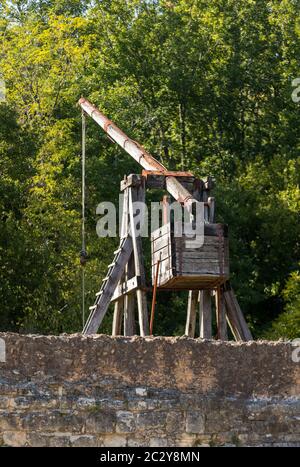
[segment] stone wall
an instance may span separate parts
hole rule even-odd
[[[196,446],[235,445],[300,445],[300,364],[292,361],[292,347],[290,343],[277,342],[230,343],[184,338],[114,338],[102,335],[86,337],[79,335],[45,336],[28,336],[9,333],[0,333],[6,347],[6,362],[0,362],[0,445],[57,446]]]

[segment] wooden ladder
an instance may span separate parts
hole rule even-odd
[[[101,287],[99,291],[96,295],[96,299],[94,305],[90,307],[90,314],[83,330],[83,334],[86,335],[97,333],[99,327],[107,310],[115,290],[124,272],[125,267],[132,253],[133,248],[132,239],[129,235],[126,237],[121,239],[119,247],[115,252],[115,256],[113,262],[109,265],[106,277],[103,279]]]

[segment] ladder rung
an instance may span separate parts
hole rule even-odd
[[[90,306],[89,309],[90,310],[92,311],[93,310],[97,308],[97,305],[92,305],[94,306]]]
[[[114,262],[110,264],[109,263],[108,268],[110,268],[114,266],[115,266],[116,263]]]
[[[115,255],[122,251],[122,248],[118,248],[118,249],[114,251],[114,253]]]
[[[103,291],[101,290],[95,294],[97,297],[103,294]]]
[[[109,276],[107,276],[101,281],[103,282],[107,281],[109,278]]]

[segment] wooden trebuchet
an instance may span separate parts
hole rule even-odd
[[[201,338],[212,339],[212,296],[213,290],[215,296],[217,331],[217,339],[228,340],[228,324],[236,340],[252,340],[251,335],[235,296],[229,284],[229,255],[227,226],[214,223],[215,207],[215,199],[209,195],[213,184],[211,177],[201,180],[196,178],[189,172],[170,172],[137,142],[131,139],[110,120],[86,99],[80,98],[79,104],[84,112],[96,121],[113,141],[120,145],[144,169],[141,175],[131,174],[121,182],[121,190],[124,194],[124,199],[120,246],[115,253],[115,258],[109,268],[100,290],[96,295],[96,300],[83,330],[84,334],[96,333],[111,302],[115,302],[112,335],[122,334],[122,319],[124,335],[135,335],[135,295],[138,312],[139,331],[141,336],[149,335],[149,326],[146,293],[147,288],[144,267],[142,242],[139,230],[135,224],[134,202],[145,203],[145,189],[166,189],[175,201],[179,202],[179,212],[184,206],[189,213],[188,220],[176,222],[171,218],[168,210],[171,199],[164,196],[162,226],[151,234],[152,266],[152,282],[159,289],[188,290],[188,304],[185,334],[195,338],[197,314],[199,309],[199,334]],[[200,225],[202,234],[191,237],[191,232],[198,222],[204,222]],[[194,207],[203,208],[201,221],[194,216]],[[155,296],[153,298],[152,317],[154,317]],[[177,235],[179,226],[181,235]]]

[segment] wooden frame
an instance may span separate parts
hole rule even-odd
[[[112,330],[112,335],[134,335],[137,331],[136,327],[135,308],[137,304],[139,331],[139,335],[144,336],[149,335],[149,325],[146,294],[147,289],[143,259],[142,241],[136,230],[133,203],[136,201],[145,202],[145,189],[149,182],[151,187],[164,177],[160,174],[147,173],[147,177],[135,174],[126,177],[121,183],[121,189],[124,195],[120,246],[115,253],[115,258],[110,267],[107,275],[100,290],[96,295],[96,300],[84,330],[85,335],[96,332],[101,323],[110,303],[114,303],[114,312]],[[217,339],[228,340],[228,325],[235,340],[251,340],[252,336],[248,328],[233,291],[228,280],[213,282],[207,278],[207,286],[199,290],[197,279],[191,274],[185,285],[178,286],[178,282],[169,282],[169,290],[176,290],[189,289],[188,296],[187,314],[185,334],[190,337],[195,337],[197,316],[199,316],[199,337],[206,339],[212,339],[212,293],[215,298],[217,330]],[[197,181],[193,178],[192,184],[194,197],[205,202],[206,231],[212,233],[214,228],[214,215],[215,205],[214,198],[209,196],[209,191],[212,184],[210,179]],[[161,235],[168,225],[168,219],[166,207],[171,198],[165,196],[163,202],[163,225],[157,235]],[[163,247],[159,254],[160,268],[162,272],[165,259]],[[183,179],[191,175],[186,173],[180,175]],[[162,242],[165,237],[161,237],[157,241]],[[206,282],[202,280],[202,285]],[[192,252],[192,256],[196,254]]]

